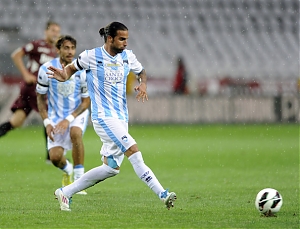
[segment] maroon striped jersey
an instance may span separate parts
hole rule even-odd
[[[35,40],[23,46],[22,48],[25,54],[28,58],[27,67],[28,71],[36,76],[38,75],[39,67],[43,64],[51,60],[57,56],[56,48],[48,43],[47,44],[45,40]]]

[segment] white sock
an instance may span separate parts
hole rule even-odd
[[[86,189],[110,177],[112,177],[118,174],[120,170],[117,170],[113,169],[105,164],[102,165],[97,167],[90,170],[85,173],[78,179],[71,184],[62,188],[63,191],[66,196],[69,197],[78,192]]]
[[[79,164],[81,165],[75,165],[73,169],[74,181],[80,178],[84,173],[84,169],[83,165]]]
[[[60,169],[62,170],[68,174],[69,175],[71,175],[73,171],[73,167],[71,163],[67,160],[66,161],[66,166],[65,164],[64,168]]]
[[[160,197],[160,195],[164,190],[160,183],[150,168],[144,163],[141,152],[140,151],[135,153],[129,157],[128,158],[132,165],[136,174],[144,183],[148,185],[148,186],[154,193]]]

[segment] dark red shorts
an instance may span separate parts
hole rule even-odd
[[[13,105],[11,107],[11,111],[14,112],[19,109],[23,109],[27,116],[32,110],[34,110],[38,112],[37,102],[36,89],[36,84],[28,85],[24,82],[21,83],[20,93],[18,97],[15,101]]]

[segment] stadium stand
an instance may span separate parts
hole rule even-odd
[[[132,0],[117,1],[105,0],[58,0],[54,1],[42,0],[2,0],[0,10],[0,27],[20,27],[20,37],[28,40],[33,38],[40,37],[40,32],[43,28],[45,21],[51,18],[60,22],[65,33],[70,33],[79,40],[79,51],[99,45],[101,41],[97,32],[100,27],[114,20],[123,21],[130,29],[130,45],[151,75],[155,77],[169,77],[173,75],[175,58],[180,54],[188,60],[187,64],[193,77],[201,78],[225,76],[251,78],[255,76],[259,78],[291,78],[298,77],[298,61],[298,45],[299,27],[298,23],[299,1],[293,0],[262,0],[252,1],[230,0],[146,0],[142,1]]]
[[[26,41],[40,37],[46,21],[52,19],[61,23],[63,33],[73,35],[78,41],[78,52],[100,45],[102,41],[98,33],[99,28],[106,25],[112,21],[122,21],[130,29],[129,49],[133,49],[147,71],[150,81],[157,78],[149,86],[149,91],[153,94],[157,92],[171,92],[171,82],[174,76],[177,56],[182,56],[185,60],[189,75],[191,91],[198,92],[202,95],[209,92],[213,94],[226,93],[229,89],[234,88],[233,93],[241,91],[245,94],[261,94],[268,93],[273,95],[285,91],[298,94],[297,82],[299,74],[299,0],[142,0],[124,0],[120,1],[104,0],[0,0],[0,49],[4,51],[0,55],[0,74],[11,74],[14,70],[9,62],[10,52]]]

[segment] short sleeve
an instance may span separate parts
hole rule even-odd
[[[81,96],[82,98],[86,98],[89,97],[88,91],[87,89],[87,85],[86,72],[87,71],[84,70],[80,71],[80,76]]]
[[[30,53],[34,50],[35,46],[35,43],[34,42],[30,42],[28,43],[22,47],[22,49],[26,55]]]
[[[128,56],[128,58],[130,70],[131,71],[137,75],[138,74],[143,70],[143,66],[142,65],[137,59],[135,55],[130,49],[127,54]]]
[[[73,61],[73,63],[75,67],[78,71],[81,70],[85,69],[88,70],[89,68],[89,61],[88,50],[86,50],[82,52],[77,59]]]
[[[40,94],[46,94],[48,92],[49,86],[49,79],[47,73],[46,75],[47,69],[48,68],[44,65],[42,65],[39,69],[37,80],[36,91]]]

